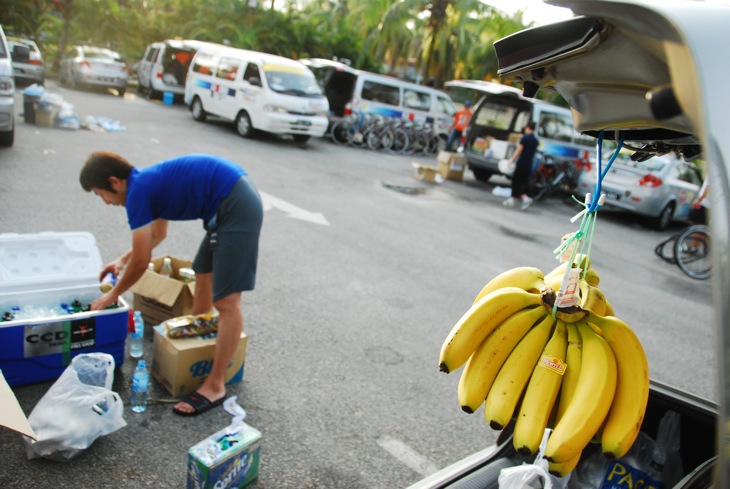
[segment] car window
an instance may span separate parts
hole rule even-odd
[[[231,81],[235,79],[240,61],[234,58],[226,57],[222,57],[219,63],[216,75],[216,77],[225,79]]]
[[[400,89],[396,86],[387,85],[372,81],[364,81],[362,91],[362,98],[365,100],[392,105],[400,105]]]
[[[159,51],[159,48],[152,48],[149,52],[147,58],[145,58],[149,61],[154,61],[156,58]]]
[[[507,105],[487,102],[480,106],[473,118],[474,124],[478,126],[495,128],[505,130],[509,130],[518,112],[518,108]],[[517,127],[522,127],[529,119],[529,113],[526,117],[522,117],[526,120]]]
[[[253,63],[248,63],[243,78],[245,80],[250,82],[251,79],[255,77],[261,80],[261,76],[257,65]]]
[[[540,115],[537,129],[538,137],[542,137],[555,140],[567,142],[571,142],[572,134],[574,131],[571,116],[547,111],[542,111]]]
[[[449,99],[439,95],[437,95],[437,102],[439,111],[447,114],[452,117],[456,112],[456,109],[452,101]]]
[[[431,94],[425,93],[410,89],[406,89],[404,92],[404,106],[408,108],[427,111],[430,110],[431,102]]]
[[[685,163],[678,165],[677,170],[677,178],[682,181],[701,186],[702,182],[697,170],[691,165]]]
[[[192,67],[193,71],[205,75],[214,75],[215,69],[215,59],[212,54],[204,53],[198,53],[198,55],[196,56]]]

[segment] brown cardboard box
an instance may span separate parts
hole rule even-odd
[[[511,133],[509,137],[508,138],[508,143],[514,144],[517,145],[522,137],[524,135],[521,133]]]
[[[412,162],[412,166],[414,167],[415,171],[415,178],[423,181],[435,183],[440,183],[443,181],[443,177],[438,173],[437,168],[428,166],[425,166],[415,162]]]
[[[216,334],[180,339],[170,339],[166,333],[167,329],[164,323],[154,327],[154,346],[151,372],[153,377],[167,389],[172,396],[178,397],[192,392],[202,384],[212,368],[216,338]],[[226,373],[226,384],[241,382],[243,374],[247,344],[247,335],[242,331],[239,345]]]
[[[179,272],[181,268],[191,268],[192,262],[170,257],[173,268],[173,278],[166,278],[156,272],[160,270],[165,256],[152,259],[155,271],[147,270],[144,274],[130,289],[134,294],[133,308],[142,312],[145,322],[152,324],[159,324],[168,319],[192,314],[193,298],[195,287],[195,282],[185,283],[181,278]]]
[[[467,158],[465,155],[446,151],[440,151],[437,160],[437,172],[445,179],[462,181],[465,169],[467,165]]]
[[[54,127],[54,123],[58,110],[54,108],[50,110],[41,109],[38,105],[35,105],[35,121],[36,125],[43,127]]]

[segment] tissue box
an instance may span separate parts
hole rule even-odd
[[[190,448],[188,452],[187,479],[187,489],[243,488],[258,477],[260,457],[261,433],[245,423],[221,430]]]

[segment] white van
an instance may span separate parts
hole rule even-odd
[[[223,47],[218,49],[206,47],[198,50],[189,68],[185,91],[185,102],[189,107],[195,120],[204,121],[207,115],[213,115],[234,122],[240,136],[249,137],[257,130],[280,135],[292,135],[295,141],[304,142],[311,137],[322,137],[327,129],[328,102],[311,71],[301,63],[284,57],[234,48]]]
[[[0,146],[11,147],[14,141],[15,87],[11,56],[2,26],[0,26]]]
[[[194,40],[164,40],[166,41],[152,43],[147,46],[144,54],[137,67],[138,89],[139,93],[146,93],[151,99],[160,99],[166,91],[182,96],[184,92],[185,81],[190,64],[197,50],[205,46],[212,47],[222,47],[222,45]]]
[[[359,111],[390,117],[406,118],[421,123],[427,122],[432,124],[433,133],[441,138],[444,143],[450,134],[456,109],[452,100],[444,92],[428,87],[386,76],[355,69],[343,63],[324,59],[313,58],[301,60],[314,72],[328,99],[330,108],[330,122],[334,123],[340,118]]]
[[[529,122],[534,121],[536,125],[535,133],[539,141],[538,150],[543,157],[546,163],[554,162],[558,163],[567,161],[575,165],[579,171],[587,167],[595,160],[596,151],[594,138],[577,133],[573,123],[572,114],[569,109],[540,100],[523,97],[520,93],[506,91],[501,93],[486,94],[475,107],[464,137],[464,153],[467,157],[469,167],[476,179],[486,182],[494,175],[501,173],[498,163],[502,159],[509,158],[516,149],[522,134],[522,130]]]

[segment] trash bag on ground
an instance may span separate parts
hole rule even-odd
[[[125,426],[126,422],[123,417],[123,403],[119,395],[111,390],[115,363],[113,356],[105,353],[89,353],[76,356],[62,374],[41,399],[30,414],[28,420],[37,437],[36,441],[25,436],[27,459],[44,458],[59,461],[69,461],[89,447],[98,437],[109,434]]]

